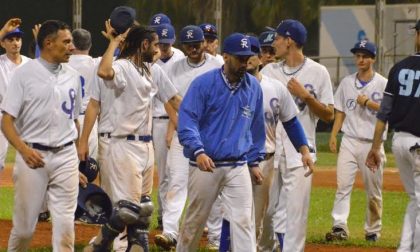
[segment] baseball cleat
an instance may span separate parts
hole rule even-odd
[[[50,221],[50,215],[49,211],[45,211],[47,212],[43,212],[39,214],[38,219],[39,222],[46,222]]]
[[[209,241],[207,245],[206,246],[206,250],[210,252],[215,252],[219,251],[219,246],[213,242]]]
[[[165,250],[170,250],[176,247],[177,241],[169,236],[169,235],[163,233],[155,236],[155,244],[159,247]]]
[[[326,241],[339,241],[346,240],[348,239],[348,235],[346,231],[342,228],[338,227],[333,227],[331,232],[326,233],[326,235],[325,237]]]
[[[372,233],[370,234],[366,234],[365,236],[365,240],[369,242],[376,242],[379,238],[377,234],[376,233]]]

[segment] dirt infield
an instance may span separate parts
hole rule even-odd
[[[334,167],[326,167],[315,171],[313,181],[313,187],[321,187],[336,188],[336,172]],[[51,245],[51,223],[38,223],[35,234],[30,247],[36,248],[39,247],[47,247]],[[366,251],[366,248],[346,247],[339,247],[334,245],[314,244],[307,244],[305,250],[308,252],[359,252]],[[399,174],[397,169],[387,169],[384,173],[384,190],[391,191],[403,191],[403,187],[400,180]],[[88,225],[81,225],[77,224],[75,242],[77,244],[87,244],[91,238],[97,234],[100,227]],[[1,231],[0,234],[0,248],[6,248],[8,238],[12,224],[10,220],[0,220]],[[9,187],[13,186],[12,179],[12,168],[10,164],[7,164],[5,169],[0,174],[0,186],[5,187]],[[363,188],[363,184],[360,173],[356,175],[355,188]],[[369,248],[368,252],[385,252],[396,251],[392,249],[376,248]],[[153,244],[153,237],[159,231],[155,230],[151,230],[150,240]],[[206,240],[204,236],[201,244],[205,244]],[[155,175],[155,183],[157,179]]]

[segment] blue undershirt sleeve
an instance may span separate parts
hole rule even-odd
[[[308,145],[307,139],[301,124],[297,118],[298,117],[294,117],[290,120],[282,123],[284,128],[285,129],[288,136],[296,150],[299,152],[300,147],[304,145]]]

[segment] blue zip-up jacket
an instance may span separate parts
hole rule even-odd
[[[263,159],[265,152],[265,132],[263,112],[263,98],[261,88],[256,78],[248,73],[243,77],[241,82],[236,89],[231,89],[225,81],[222,75],[222,69],[218,68],[205,73],[194,79],[184,97],[179,110],[178,129],[178,135],[180,142],[184,147],[184,155],[192,161],[196,161],[196,156],[204,152],[215,162],[217,167],[217,161],[243,161],[247,162],[249,166],[255,166]]]

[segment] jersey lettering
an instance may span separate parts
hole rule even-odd
[[[64,101],[62,104],[62,109],[65,113],[69,115],[69,119],[73,119],[73,113],[75,105],[76,93],[76,92],[72,87],[69,91],[69,95],[70,103],[68,108],[67,105],[67,101]]]
[[[85,80],[83,76],[80,76],[81,84],[81,86],[82,98],[86,97],[85,96]]]
[[[403,69],[399,72],[398,79],[398,80],[400,84],[399,91],[399,95],[404,96],[411,96],[413,92],[413,85],[415,80],[419,81],[420,77],[420,72],[419,70],[415,71],[410,69]],[[420,85],[418,85],[416,91],[413,96],[417,98],[420,97]]]
[[[305,109],[306,105],[307,104],[300,99],[301,98],[296,97],[295,100],[295,102],[301,112],[302,111]],[[317,98],[317,94],[316,96],[315,90],[312,84],[305,84],[304,87],[309,93],[315,97],[316,100]]]
[[[266,123],[272,126],[276,125],[278,121],[279,115],[278,113],[279,109],[279,100],[276,98],[272,98],[270,101],[271,114],[270,112],[265,112],[264,115]]]

